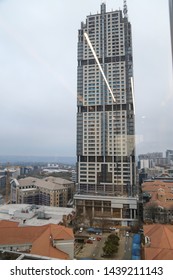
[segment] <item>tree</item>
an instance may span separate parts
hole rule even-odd
[[[140,228],[140,224],[138,222],[134,224],[131,226],[131,232],[134,233],[138,233]]]
[[[104,254],[109,257],[111,257],[116,253],[117,253],[119,245],[119,238],[118,236],[114,234],[110,234],[105,242],[103,249]]]
[[[110,234],[107,239],[108,241],[113,243],[114,244],[118,245],[119,243],[119,237],[115,234]]]
[[[104,217],[100,217],[98,221],[97,220],[97,224],[98,224],[100,228],[104,229],[109,228],[109,226],[110,222]]]
[[[156,202],[153,202],[149,204],[145,207],[145,218],[144,218],[145,220],[149,218],[150,219],[151,219],[154,223],[157,217],[158,219],[158,207]]]

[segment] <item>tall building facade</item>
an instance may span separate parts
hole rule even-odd
[[[173,150],[166,150],[166,158],[168,162],[169,165],[171,163],[172,165],[173,161]]]
[[[135,188],[135,121],[134,116],[133,81],[133,65],[131,24],[128,20],[126,0],[124,2],[124,9],[106,12],[106,4],[102,2],[100,13],[87,16],[86,21],[81,23],[81,27],[78,33],[78,58],[77,81],[77,185],[75,197],[75,202],[77,213],[85,216],[92,217],[94,221],[98,221],[101,217],[117,224],[126,225],[132,223],[137,217],[137,200]],[[83,34],[87,34],[105,75],[108,83],[113,93],[114,101],[111,94],[89,45]]]

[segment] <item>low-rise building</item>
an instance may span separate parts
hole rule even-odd
[[[165,180],[165,177],[161,177],[159,178],[154,179],[156,180],[151,180],[145,181],[142,185],[142,189],[143,195],[147,193],[151,196],[149,197],[149,201],[145,200],[144,203],[143,209],[144,211],[143,215],[144,219],[144,221],[148,221],[151,220],[151,222],[168,223],[172,223],[173,221],[173,180]]]
[[[20,176],[26,175],[27,177],[29,173],[30,175],[32,173],[34,168],[31,166],[20,166]]]
[[[43,179],[40,179],[32,177],[25,177],[27,178],[17,180],[13,179],[11,182],[11,202],[14,203],[21,203],[42,205],[62,207],[67,207],[69,200],[73,199],[74,187],[74,183],[70,181],[64,179],[52,177],[48,177]]]
[[[73,208],[56,207],[44,206],[37,205],[23,204],[2,204],[4,205],[0,205],[0,220],[15,221],[21,225],[30,226],[40,226],[50,224],[58,224],[66,226],[68,226],[72,221],[74,219],[75,211]]]
[[[173,225],[154,224],[152,225],[145,225],[143,226],[145,242],[144,241],[143,254],[143,259],[146,260],[173,260],[173,241],[172,243],[173,237]]]
[[[42,226],[22,226],[16,222],[2,220],[0,223],[0,250],[7,250],[21,252],[39,256],[43,256],[53,258],[61,259],[70,260],[74,259],[74,237],[72,229],[62,226],[53,224],[49,224]]]
[[[138,221],[137,210],[138,206],[138,202],[137,197],[110,196],[102,196],[97,194],[95,195],[90,195],[90,199],[88,199],[88,196],[84,194],[75,194],[76,203],[76,207],[78,208],[79,213],[82,213],[83,217],[87,218],[90,220],[92,216],[92,218],[95,223],[100,222],[98,221],[102,222],[102,220],[113,223],[116,225],[129,226],[133,224]]]
[[[5,189],[6,185],[6,176],[4,175],[0,175],[0,190]]]

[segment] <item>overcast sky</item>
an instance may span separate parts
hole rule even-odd
[[[81,21],[85,21],[87,15],[97,13],[100,9],[101,0],[0,0],[0,155],[32,155],[75,156],[76,152],[76,101],[77,75],[77,36]],[[170,38],[168,4],[168,0],[127,0],[129,19],[132,24],[134,64],[135,95],[136,103],[136,140],[137,153],[143,153],[173,149],[173,94]],[[107,11],[123,8],[123,0],[106,0]]]

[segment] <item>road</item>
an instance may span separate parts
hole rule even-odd
[[[108,234],[104,234],[102,237],[101,241],[96,241],[98,240],[93,241],[93,244],[87,244],[87,243],[83,245],[83,249],[78,253],[76,257],[77,259],[86,258],[90,259],[103,260],[103,257],[101,257],[103,253],[103,249],[102,251],[103,246]],[[118,260],[130,260],[131,258],[132,239],[132,236],[127,237],[122,234],[120,235],[119,248],[119,249],[117,253],[115,255],[113,259]]]
[[[102,248],[104,245],[104,241],[105,243],[106,238],[104,235],[100,241],[95,240],[94,242],[93,240],[93,244],[85,243],[83,246],[83,247],[76,256],[77,259],[85,258],[92,259],[101,259],[101,255],[103,254]]]
[[[124,251],[123,258],[121,259],[125,260],[129,260],[131,259],[132,249],[132,238],[131,236],[127,237],[126,236],[122,238],[124,238]]]

